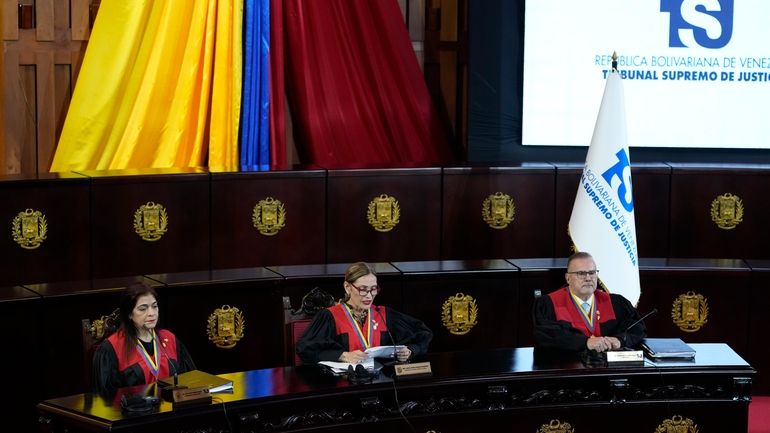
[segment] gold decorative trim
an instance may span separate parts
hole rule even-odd
[[[671,313],[672,320],[683,332],[695,332],[708,322],[709,307],[705,297],[692,291],[686,293],[679,296],[674,300]]]
[[[482,218],[492,229],[504,229],[514,220],[515,210],[515,206],[514,202],[510,196],[501,192],[496,192],[487,197],[482,204]]]
[[[47,237],[47,222],[45,216],[42,212],[29,208],[17,214],[12,221],[12,232],[13,240],[23,248],[30,250],[37,249]]]
[[[726,230],[730,230],[736,227],[742,221],[744,210],[742,200],[737,196],[730,193],[725,193],[715,198],[711,204],[711,220],[721,229]]]
[[[207,331],[208,339],[217,347],[223,349],[228,349],[233,348],[244,335],[245,321],[241,312],[237,307],[232,307],[228,305],[224,305],[216,310],[208,317]]]
[[[540,428],[536,433],[574,433],[574,430],[570,424],[565,422],[563,423],[556,419],[551,420],[549,424],[543,424]]]
[[[681,415],[674,415],[672,418],[663,420],[663,422],[655,429],[654,433],[698,433],[699,431],[697,426],[691,419],[682,417]]]
[[[253,209],[252,219],[253,225],[262,235],[268,236],[272,236],[278,233],[286,225],[286,211],[284,205],[281,201],[271,197],[267,197],[256,204]]]
[[[141,206],[135,211],[134,218],[134,228],[136,233],[145,241],[157,241],[167,232],[168,218],[165,207],[163,205],[152,202],[148,202]]]
[[[382,193],[380,196],[376,197],[368,204],[367,215],[369,224],[376,230],[382,232],[389,232],[400,222],[400,207],[396,198]]]
[[[442,323],[449,332],[455,335],[463,335],[468,333],[477,323],[478,307],[475,299],[469,295],[465,295],[462,293],[458,293],[448,298],[442,305]]]

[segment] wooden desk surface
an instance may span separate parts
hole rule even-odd
[[[544,419],[562,412],[576,422],[592,410],[608,406],[659,405],[662,410],[659,422],[674,402],[686,413],[696,413],[686,407],[688,403],[702,407],[721,403],[720,419],[731,420],[731,431],[744,431],[739,427],[746,422],[753,368],[725,344],[691,344],[697,353],[695,359],[652,363],[648,359],[643,366],[619,367],[586,367],[576,359],[537,352],[531,348],[504,349],[485,351],[434,353],[425,357],[431,364],[433,375],[427,378],[396,381],[402,410],[405,405],[420,422],[430,423],[434,415],[466,412],[471,417],[494,410],[549,410]],[[112,398],[94,394],[83,394],[47,400],[38,405],[38,410],[50,420],[49,431],[61,431],[66,425],[68,429],[130,431],[140,427],[145,431],[160,431],[175,426],[174,431],[184,425],[220,425],[227,415],[229,428],[235,431],[288,431],[299,428],[334,429],[366,422],[368,412],[385,424],[376,424],[385,431],[394,428],[398,413],[393,403],[393,382],[386,371],[368,384],[351,384],[345,377],[335,377],[323,372],[316,366],[299,366],[238,372],[222,375],[234,382],[232,393],[216,393],[212,403],[202,406],[175,408],[172,403],[163,401],[148,414],[126,415],[120,408],[120,395],[140,392],[155,393],[155,385],[122,389]],[[429,401],[444,402],[433,408],[426,407]],[[586,407],[575,413],[575,405]],[[441,431],[451,431],[451,424]]]

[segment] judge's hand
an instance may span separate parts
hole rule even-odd
[[[406,347],[402,347],[404,348],[400,348],[396,349],[396,359],[401,362],[407,361],[411,355],[412,354],[411,350]]]
[[[341,362],[345,362],[353,364],[357,364],[368,358],[368,354],[359,350],[349,352],[343,352],[339,358]]]
[[[619,339],[615,337],[605,337],[605,339],[609,344],[610,345],[609,350],[616,350],[621,348],[621,343]]]
[[[586,345],[589,350],[593,350],[597,352],[605,352],[614,348],[620,348],[620,343],[618,339],[614,337],[598,337],[592,336],[587,339]]]

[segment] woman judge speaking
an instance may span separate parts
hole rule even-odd
[[[195,369],[195,365],[184,345],[169,331],[158,328],[159,312],[156,291],[145,284],[138,283],[126,288],[122,296],[119,309],[120,319],[120,328],[104,340],[95,353],[93,365],[93,377],[94,387],[97,392],[108,394],[114,392],[117,388],[155,382],[159,379]]]
[[[421,321],[387,307],[375,306],[374,300],[381,290],[377,283],[376,273],[371,266],[363,262],[358,262],[351,265],[346,271],[343,286],[346,295],[340,302],[317,313],[314,319],[297,344],[297,351],[304,364],[314,364],[320,361],[336,361],[356,364],[369,357],[365,350],[370,347],[380,346],[401,345],[406,346],[396,350],[396,358],[400,361],[406,361],[415,356],[426,353],[433,334]]]

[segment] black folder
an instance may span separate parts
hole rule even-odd
[[[696,353],[694,349],[678,338],[645,338],[642,343],[642,347],[647,355],[651,358],[655,359],[664,358],[694,358]]]

